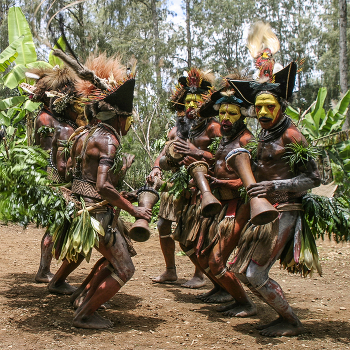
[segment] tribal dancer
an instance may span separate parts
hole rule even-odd
[[[302,196],[310,189],[320,185],[320,178],[315,161],[308,156],[300,160],[292,168],[289,159],[295,146],[307,148],[307,142],[298,129],[284,113],[287,99],[291,97],[294,85],[297,65],[293,62],[281,71],[272,76],[272,82],[261,83],[230,80],[231,85],[241,99],[255,105],[255,110],[262,129],[259,137],[257,151],[257,164],[255,175],[257,183],[248,186],[247,191],[250,197],[264,197],[280,211],[279,218],[270,224],[262,226],[247,225],[238,244],[238,253],[234,260],[233,269],[237,276],[261,299],[273,308],[278,313],[279,318],[269,324],[259,327],[263,336],[289,336],[298,335],[304,331],[300,321],[286,300],[281,288],[277,283],[269,277],[269,271],[277,259],[283,260],[286,256],[290,257],[288,264],[295,265],[297,271],[305,273],[306,265],[311,269],[315,268],[320,272],[317,251],[314,240],[310,241],[317,252],[312,257],[311,265],[303,263],[300,248],[301,240],[305,234],[302,227]],[[226,164],[232,164],[229,156]]]
[[[126,211],[135,217],[149,220],[151,216],[151,210],[134,206],[117,191],[116,187],[121,179],[120,166],[120,147],[121,137],[127,134],[132,122],[133,93],[135,83],[133,70],[128,76],[127,71],[120,63],[118,59],[107,59],[103,54],[91,61],[91,66],[96,65],[95,70],[99,72],[99,76],[95,75],[94,71],[78,66],[57,49],[54,53],[75,67],[77,74],[85,80],[85,85],[81,90],[90,102],[93,112],[101,122],[91,129],[87,135],[78,139],[72,149],[72,171],[73,177],[72,192],[81,197],[90,206],[103,200],[107,201],[110,205],[92,211],[92,215],[99,221],[103,228],[105,235],[98,234],[98,244],[94,246],[108,262],[108,264],[101,258],[95,267],[89,290],[84,299],[76,311],[73,323],[75,327],[100,329],[111,327],[112,323],[98,315],[96,310],[117,293],[122,286],[131,278],[134,272],[134,266],[131,259],[133,250],[124,234],[116,227],[112,228],[113,224],[113,207],[117,207]],[[65,278],[77,265],[66,260],[51,281],[51,287],[64,284]],[[76,261],[78,265],[81,259],[81,255]]]
[[[207,218],[200,217],[201,224],[197,227],[199,232],[195,247],[195,253],[192,259],[196,259],[206,274],[215,284],[213,290],[197,297],[205,302],[219,302],[224,295],[223,290],[228,292],[236,301],[233,306],[222,308],[228,316],[246,317],[256,314],[256,308],[247,296],[239,281],[232,272],[227,270],[226,265],[228,258],[237,245],[242,230],[250,217],[249,204],[244,204],[244,200],[240,198],[239,188],[243,186],[235,168],[228,168],[225,163],[225,158],[229,152],[237,148],[245,147],[254,137],[246,127],[244,120],[248,112],[244,107],[243,101],[237,98],[225,78],[225,86],[219,91],[213,93],[207,101],[200,109],[199,113],[204,116],[215,110],[219,110],[222,137],[215,155],[215,164],[212,176],[207,175],[211,188],[222,205],[222,211],[213,217]],[[235,74],[228,77],[236,77]]]
[[[174,195],[170,194],[165,190],[161,195],[161,199],[159,211],[159,217],[157,225],[159,233],[160,243],[166,266],[166,270],[160,275],[152,279],[153,282],[160,283],[171,281],[176,281],[177,277],[175,261],[175,242],[171,236],[172,232],[171,227],[173,222],[176,222],[183,203],[183,197],[174,199]],[[171,105],[171,109],[175,110],[177,115],[176,126],[172,128],[168,135],[168,142],[178,139],[187,140],[193,119],[187,118],[183,102],[186,94],[186,91],[182,85],[178,84],[173,94],[170,99]],[[166,145],[156,160],[148,179],[149,182],[154,182],[154,177],[162,178],[162,170],[159,165],[160,159],[165,155]],[[203,274],[197,267],[192,279],[184,284],[185,287],[198,288],[203,285]],[[179,169],[174,163],[173,172]]]
[[[77,127],[85,124],[85,120],[80,100],[77,96],[75,88],[78,79],[72,70],[66,67],[60,69],[58,66],[53,69],[44,69],[40,68],[30,70],[26,73],[27,77],[37,79],[35,87],[25,83],[21,84],[21,88],[30,95],[31,100],[43,103],[43,107],[36,118],[35,127],[35,144],[39,145],[44,149],[50,151],[50,158],[47,170],[48,176],[54,184],[64,184],[67,158],[66,148],[68,139]],[[52,238],[47,230],[41,240],[41,255],[39,269],[35,277],[35,281],[39,283],[47,283],[52,279],[53,275],[50,271],[52,256]]]
[[[213,118],[202,118],[197,114],[198,108],[203,102],[203,94],[207,94],[213,84],[213,77],[200,71],[193,67],[188,74],[188,77],[180,77],[179,82],[184,92],[183,100],[185,107],[186,117],[193,121],[188,136],[188,140],[177,140],[174,144],[174,148],[176,152],[184,155],[184,159],[181,163],[187,166],[196,161],[204,161],[213,165],[213,154],[208,150],[214,139],[221,136],[220,129],[220,124]],[[200,210],[199,206],[190,203],[190,200],[183,198],[186,202],[179,214],[178,223],[177,227],[174,233],[174,239],[180,242],[181,248],[190,258],[194,262],[189,253],[196,238],[195,236],[191,236],[191,231],[187,230],[189,222],[194,222],[198,217]],[[197,288],[204,285],[204,279],[202,271],[200,278],[195,276],[192,280],[185,283],[184,287]],[[196,271],[201,269],[199,265],[195,263]]]

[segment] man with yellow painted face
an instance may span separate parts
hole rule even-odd
[[[191,142],[189,138],[194,125],[198,126],[198,118],[197,113],[199,105],[203,102],[203,98],[202,94],[207,94],[213,82],[213,76],[196,68],[193,68],[189,71],[187,76],[180,77],[177,85],[170,98],[170,108],[177,112],[177,117],[176,126],[172,129],[168,135],[168,140],[176,140],[176,151],[183,154],[187,157],[201,157],[205,155],[210,159],[212,156],[210,152],[205,153],[202,149],[205,145],[203,140],[209,144],[211,139],[207,137],[206,128],[211,133],[219,132],[218,123],[214,120],[210,120],[209,125],[207,120],[201,120],[201,129],[199,135],[202,139],[196,147],[195,143],[199,141],[193,137]],[[173,196],[164,191],[161,196],[161,200],[159,214],[159,219],[157,225],[159,233],[161,249],[166,263],[166,270],[160,275],[152,279],[153,282],[160,283],[164,283],[177,280],[177,276],[175,262],[175,243],[172,237],[171,222],[177,222],[185,200],[184,195],[174,201]],[[195,289],[202,287],[205,283],[203,272],[197,266],[192,278],[184,283],[182,286]],[[165,147],[156,160],[153,168],[149,176],[149,180],[156,176],[161,177],[160,159],[165,155]],[[180,167],[180,165],[173,167],[174,171]]]
[[[188,73],[188,77],[180,77],[179,82],[182,86],[184,91],[181,102],[184,104],[186,116],[191,121],[191,127],[188,133],[188,139],[177,139],[174,145],[174,150],[178,153],[182,154],[185,158],[179,164],[187,166],[196,161],[205,161],[213,165],[213,156],[209,149],[214,139],[221,136],[220,129],[220,125],[215,118],[202,118],[198,112],[199,108],[203,101],[203,95],[207,94],[213,84],[215,77],[208,72],[204,72],[196,68],[192,68]],[[178,218],[178,224],[173,236],[175,240],[179,241],[182,249],[188,253],[193,250],[188,246],[182,244],[187,241],[186,237],[191,234],[185,223],[191,221],[191,223],[197,222],[199,210],[195,217],[191,216],[191,213],[196,204],[192,204],[186,206],[187,210],[182,210]],[[197,264],[195,275],[191,280],[181,285],[188,288],[200,288],[205,284],[203,272],[197,274],[201,267]],[[193,256],[189,256],[191,261],[195,263]],[[195,240],[195,236],[192,236],[191,241]],[[186,203],[191,200],[187,198]]]
[[[254,173],[257,183],[247,186],[247,192],[250,197],[264,197],[280,211],[279,217],[272,223],[260,226],[248,225],[242,235],[238,249],[238,253],[234,260],[233,269],[237,277],[251,289],[253,293],[263,300],[277,312],[279,316],[277,320],[265,325],[259,326],[261,334],[267,336],[291,336],[300,334],[304,330],[300,321],[288,303],[279,285],[269,277],[269,271],[277,259],[281,259],[281,263],[292,272],[309,273],[313,269],[303,261],[300,249],[301,245],[300,236],[304,224],[303,217],[302,198],[309,189],[320,185],[320,178],[315,161],[309,155],[303,160],[298,159],[295,166],[291,166],[290,157],[293,153],[293,145],[299,144],[303,148],[307,148],[307,141],[290,119],[284,112],[286,105],[286,100],[291,97],[294,85],[296,70],[296,64],[292,63],[274,76],[274,81],[265,83],[230,81],[234,89],[240,93],[241,98],[247,101],[254,101],[256,114],[262,128],[258,140],[256,166]],[[312,257],[313,261],[312,266],[316,266],[320,273],[316,248],[316,253]]]
[[[234,304],[222,309],[227,316],[246,317],[256,314],[256,307],[248,297],[234,273],[226,269],[227,260],[237,244],[242,230],[249,218],[249,204],[245,204],[240,198],[239,188],[243,185],[235,169],[225,167],[225,158],[231,150],[241,147],[245,147],[254,137],[247,128],[244,122],[246,111],[242,106],[243,101],[234,96],[234,91],[227,85],[221,90],[213,93],[204,105],[200,106],[199,113],[208,117],[218,110],[222,136],[215,154],[214,166],[211,173],[207,177],[210,182],[210,187],[212,191],[222,204],[222,211],[211,218],[200,218],[201,224],[199,233],[194,244],[196,253],[192,257],[214,284],[214,289],[197,297],[206,302],[222,302],[235,300]]]
[[[78,89],[87,99],[94,115],[100,122],[94,126],[80,137],[76,138],[71,151],[71,169],[69,173],[72,178],[72,192],[78,198],[82,198],[88,207],[104,200],[109,203],[89,212],[102,226],[104,230],[104,235],[98,234],[99,245],[94,247],[104,256],[95,265],[92,271],[83,284],[76,292],[71,300],[77,308],[73,322],[74,327],[99,329],[112,327],[112,322],[98,315],[96,311],[100,306],[114,296],[132,276],[135,270],[131,257],[136,254],[131,242],[117,224],[119,212],[114,212],[114,207],[124,210],[136,218],[151,220],[151,210],[133,205],[124,194],[118,191],[117,187],[124,174],[120,153],[121,137],[127,134],[130,127],[133,108],[133,96],[135,84],[134,74],[127,74],[126,68],[122,66],[118,58],[114,59],[112,63],[103,55],[90,60],[90,65],[85,68],[94,79],[88,80]],[[66,281],[67,276],[79,265],[85,257],[82,251],[75,262],[64,259],[60,268],[51,281],[48,287],[51,293],[72,294],[75,290]],[[54,243],[56,258],[61,253],[62,245],[59,236]],[[108,85],[100,79],[113,75],[114,79],[108,80]],[[60,57],[68,64],[70,58],[62,53]],[[100,77],[96,76],[94,71],[98,66]],[[71,239],[74,248],[74,235]]]

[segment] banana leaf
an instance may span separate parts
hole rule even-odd
[[[53,55],[53,51],[51,50],[49,54],[49,62],[52,66],[53,67],[57,65],[60,67],[63,67],[64,63],[61,59],[56,56]],[[66,43],[62,36],[60,37],[57,42],[62,50],[65,50],[66,48]],[[58,46],[56,45],[55,44],[54,49],[58,49]]]
[[[4,111],[17,105],[20,103],[24,102],[26,99],[26,97],[24,96],[14,96],[9,98],[1,100],[0,101],[0,111]]]
[[[25,65],[29,63],[37,61],[37,56],[30,28],[28,23],[22,11],[19,7],[10,7],[8,14],[8,29],[9,43],[12,44],[18,39],[23,36],[24,38],[22,42],[17,46],[18,57],[16,59],[17,64]]]
[[[10,65],[11,63],[15,61],[18,56],[17,48],[19,44],[21,44],[24,39],[24,36],[21,36],[9,45],[5,50],[1,52],[0,57],[0,72],[4,72]]]
[[[24,82],[25,78],[25,73],[27,69],[23,64],[17,64],[9,73],[5,75],[4,80],[4,85],[8,87],[9,89],[13,89],[17,87],[21,82]]]

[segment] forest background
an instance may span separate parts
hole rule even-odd
[[[126,181],[133,188],[140,187],[159,152],[167,131],[175,122],[175,116],[168,108],[167,100],[176,81],[188,67],[194,66],[214,71],[219,79],[237,69],[241,72],[253,73],[254,63],[245,45],[249,26],[257,20],[263,20],[270,23],[281,43],[281,48],[275,60],[284,66],[292,61],[303,62],[302,69],[298,74],[296,91],[292,105],[301,115],[316,98],[320,87],[327,87],[328,92],[324,106],[331,106],[333,100],[339,100],[341,90],[339,76],[339,2],[328,0],[310,0],[306,2],[297,0],[265,0],[259,1],[243,0],[239,1],[229,0],[173,0],[88,0],[79,1],[62,11],[67,39],[82,63],[91,52],[105,52],[109,55],[119,54],[126,63],[132,55],[138,59],[137,83],[135,94],[135,107],[138,117],[131,132],[123,139],[123,151],[136,155],[135,163],[129,172]],[[72,3],[71,1],[54,1],[0,0],[0,52],[9,46],[7,16],[10,6],[20,6],[30,24],[39,60],[48,61],[49,48],[42,43],[46,40],[53,42],[47,31],[47,23],[59,10]],[[0,100],[17,95],[20,91],[1,85]],[[57,19],[52,19],[52,26],[59,38]],[[346,41],[350,42],[350,29]]]

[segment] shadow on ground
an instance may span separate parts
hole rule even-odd
[[[38,332],[49,331],[66,338],[71,337],[73,332],[76,334],[101,334],[100,330],[95,330],[79,329],[72,326],[72,322],[74,314],[74,310],[69,301],[69,296],[65,295],[55,295],[49,293],[45,284],[35,284],[33,274],[9,274],[4,277],[7,287],[0,291],[0,295],[4,297],[9,307],[16,311],[16,317],[10,317],[9,322],[17,328],[34,333]],[[129,312],[137,308],[141,301],[141,298],[121,292],[119,292],[111,299],[109,303],[111,307],[106,310],[99,311],[100,315],[109,319],[114,323],[114,327],[102,332],[125,332],[130,331],[130,328],[146,331],[151,331],[157,328],[164,320],[160,318],[135,315]]]

